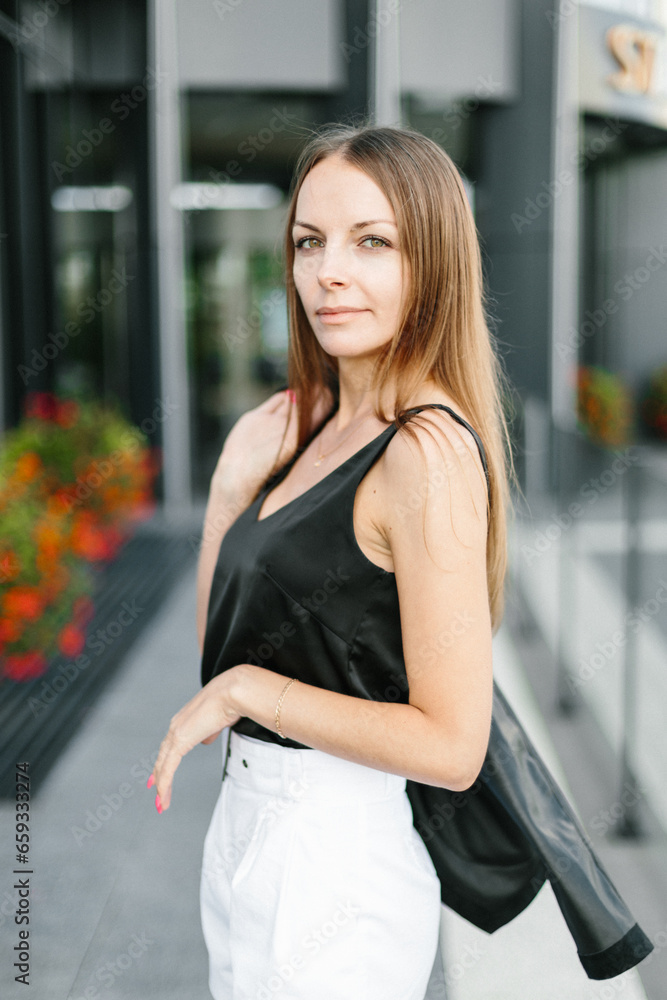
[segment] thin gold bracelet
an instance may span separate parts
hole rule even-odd
[[[275,718],[276,728],[281,738],[286,739],[280,727],[280,709],[286,693],[292,683],[299,679],[295,678],[291,678],[285,686],[277,702],[275,713]]]

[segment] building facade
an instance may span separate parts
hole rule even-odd
[[[184,0],[113,3],[96,0],[0,0],[0,316],[1,330],[0,425],[8,429],[19,420],[25,394],[32,389],[85,390],[116,401],[137,425],[151,418],[155,443],[164,449],[161,497],[175,508],[203,495],[230,423],[284,380],[287,331],[281,257],[282,229],[292,167],[311,129],[327,122],[365,118],[411,125],[444,146],[464,174],[482,240],[492,322],[520,406],[516,430],[525,480],[531,488],[550,484],[554,430],[574,427],[573,372],[581,359],[606,364],[637,385],[666,357],[665,206],[667,118],[665,4],[660,0],[289,0]]]

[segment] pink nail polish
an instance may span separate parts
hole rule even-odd
[[[145,786],[149,789],[154,785],[155,781],[154,777],[152,774],[147,781],[147,786]]]
[[[157,794],[155,800],[156,808],[158,812],[158,814],[161,814],[163,810],[159,794]]]

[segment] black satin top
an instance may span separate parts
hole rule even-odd
[[[353,525],[353,509],[357,486],[391,441],[397,427],[392,424],[307,491],[260,521],[256,519],[269,490],[285,477],[296,460],[296,455],[230,527],[223,538],[212,582],[202,663],[202,683],[238,663],[253,663],[322,688],[375,701],[408,702],[408,684],[403,653],[396,576],[371,562],[357,544]],[[235,732],[285,746],[306,747],[243,717],[232,727]],[[412,413],[431,406],[446,410],[475,436],[486,469],[484,450],[475,431],[460,416],[439,403],[411,409]]]

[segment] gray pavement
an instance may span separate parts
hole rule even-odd
[[[30,987],[14,982],[13,957],[19,928],[12,922],[17,896],[14,887],[14,804],[0,803],[2,866],[0,873],[0,981],[4,1000],[34,996],[41,1000],[185,1000],[209,1000],[206,952],[199,923],[198,894],[201,852],[204,836],[218,792],[221,773],[221,743],[197,747],[178,768],[171,810],[158,817],[145,781],[172,714],[199,689],[199,658],[195,628],[195,564],[189,564],[160,611],[137,640],[113,680],[50,773],[31,807]],[[636,972],[602,985],[586,979],[548,885],[526,912],[490,937],[444,909],[443,924],[448,1000],[577,1000],[591,997],[642,1000],[646,996]],[[567,782],[543,718],[507,630],[503,629],[495,640],[496,675],[529,732],[567,789]],[[624,863],[623,848],[617,848],[613,870]]]
[[[191,564],[159,612],[133,646],[114,679],[51,772],[31,807],[31,950],[30,989],[13,982],[12,948],[18,941],[12,918],[16,892],[12,887],[14,806],[4,802],[0,808],[3,850],[0,940],[0,977],[2,998],[35,997],[41,1000],[114,1000],[118,998],[174,1000],[209,1000],[206,952],[198,920],[198,888],[202,842],[217,795],[221,773],[221,743],[194,749],[179,769],[172,807],[159,817],[145,783],[172,714],[199,689],[199,659],[195,627],[195,567]]]

